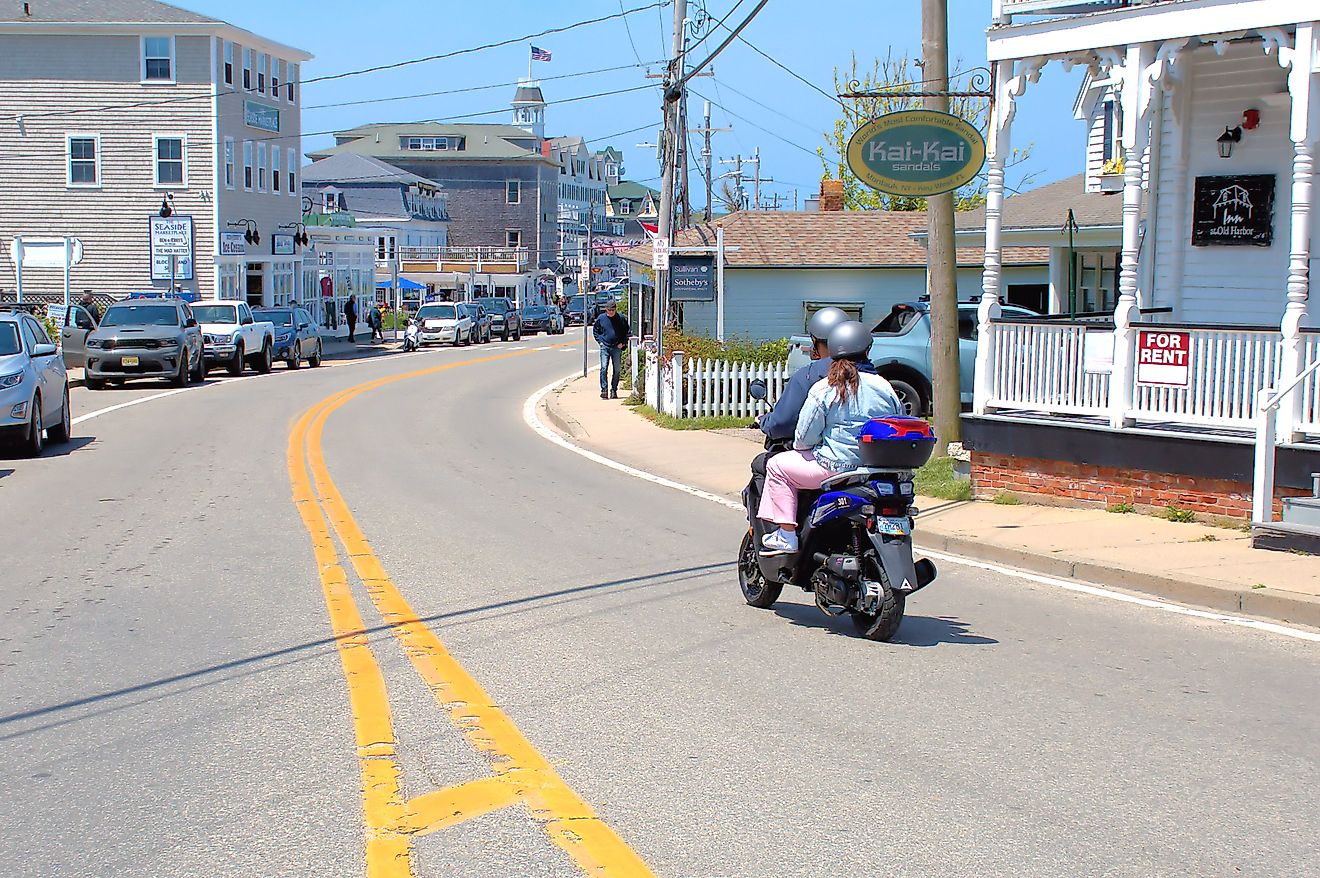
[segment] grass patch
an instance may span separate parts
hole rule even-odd
[[[1196,521],[1195,514],[1192,510],[1169,505],[1165,509],[1163,513],[1163,517],[1172,522],[1181,523],[1190,523]]]
[[[1266,588],[1266,584],[1257,582],[1250,587],[1253,589],[1262,589]]]
[[[750,418],[735,416],[718,416],[683,418],[678,418],[659,412],[644,403],[633,406],[635,412],[661,427],[674,430],[708,430],[746,427],[750,422]]]
[[[1135,505],[1125,502],[1119,502],[1111,505],[1107,507],[1106,511],[1115,514],[1130,514],[1135,512]]]
[[[954,459],[946,457],[933,459],[915,472],[914,484],[916,493],[925,496],[954,501],[966,501],[971,499],[971,485],[970,480],[959,478],[954,472]]]
[[[994,497],[992,502],[997,505],[1020,505],[1021,501],[1017,495],[1011,492],[1001,492]]]
[[[1202,536],[1195,539],[1196,542],[1213,542],[1218,541],[1218,537],[1213,534],[1206,534]]]

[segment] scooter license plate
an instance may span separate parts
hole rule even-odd
[[[893,536],[908,536],[911,530],[910,521],[907,517],[878,517],[876,521],[875,529],[877,533]]]

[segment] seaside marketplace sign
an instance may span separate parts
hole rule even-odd
[[[874,189],[896,196],[923,197],[954,191],[972,181],[980,171],[985,161],[985,143],[979,131],[967,121],[951,114],[925,110],[906,110],[884,115],[860,127],[850,140],[846,151],[849,169],[864,183]]]

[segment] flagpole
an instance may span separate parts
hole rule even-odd
[[[533,80],[533,57],[532,48],[529,43],[529,55],[528,78],[529,85]]]

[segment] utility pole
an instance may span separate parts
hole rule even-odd
[[[961,441],[961,406],[957,311],[957,282],[954,231],[954,192],[927,197],[928,229],[928,277],[932,339],[931,346],[931,364],[933,391],[933,410],[937,440],[936,455],[944,456],[949,442]],[[949,109],[947,0],[922,0],[922,38],[923,60],[922,73],[930,92],[943,93],[924,98],[924,109],[947,113]]]
[[[676,161],[678,156],[677,137],[680,90],[675,94],[672,86],[683,79],[684,32],[688,0],[674,0],[672,55],[664,81],[663,98],[664,130],[661,142],[663,161],[657,236],[672,242]],[[658,363],[663,362],[663,330],[666,312],[669,272],[656,270],[653,320]],[[660,396],[660,369],[656,368],[656,379],[657,402]]]
[[[705,171],[705,205],[704,220],[709,223],[712,218],[712,199],[713,193],[712,160],[713,155],[711,145],[712,134],[732,131],[732,127],[713,128],[711,122],[711,102],[707,100],[704,104],[703,126],[693,132],[703,134],[704,142],[701,155],[703,160]]]
[[[677,137],[679,178],[682,195],[680,228],[688,228],[691,224],[691,202],[689,184],[689,153],[687,111],[687,92],[684,88],[678,104],[678,126]],[[686,41],[683,49],[686,53]]]
[[[762,182],[774,182],[774,178],[761,176],[761,160],[759,154],[759,146],[754,149],[754,154],[753,158],[748,160],[748,164],[755,164],[754,183],[754,193],[752,202],[753,208],[758,210],[762,209],[760,187]]]
[[[590,287],[592,276],[593,234],[595,207],[593,203],[589,209],[586,239],[586,253],[580,273],[579,286],[583,301],[583,378],[587,377],[588,367],[588,324],[587,315],[591,300]]]
[[[743,160],[740,153],[734,159],[726,160],[720,160],[720,165],[734,165],[733,171],[721,175],[721,179],[732,178],[735,183],[737,202],[733,210],[742,210],[746,198],[743,188],[743,181],[745,177],[743,170]]]

